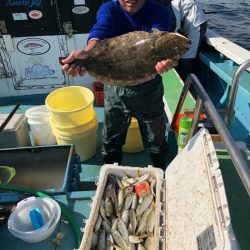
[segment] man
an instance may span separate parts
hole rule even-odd
[[[135,86],[105,86],[104,93],[105,98],[104,103],[105,108],[104,115],[104,127],[103,150],[102,154],[105,163],[112,164],[115,162],[121,163],[122,157],[122,147],[125,142],[127,132],[132,116],[137,118],[142,136],[144,147],[148,149],[152,162],[155,167],[165,168],[166,164],[166,158],[168,151],[168,146],[165,139],[165,133],[166,129],[165,124],[163,96],[163,88],[161,76],[157,75],[154,79]],[[99,40],[113,37],[133,31],[140,30],[151,32],[153,28],[165,31],[169,31],[171,24],[171,16],[165,8],[151,0],[121,0],[117,1],[111,1],[106,3],[101,6],[97,14],[97,21],[90,32],[87,45],[85,49],[77,51],[73,51],[68,58],[63,61],[64,65],[63,68],[68,74],[73,76],[85,74],[86,69],[67,65],[74,59],[79,58],[79,59],[88,57],[89,52],[94,49]],[[159,75],[176,66],[176,62],[167,59],[157,63],[155,67]]]
[[[177,71],[182,79],[185,81],[186,77],[191,73],[194,73],[194,66],[199,49],[199,47],[205,35],[207,27],[207,18],[204,13],[201,7],[193,0],[157,0],[157,2],[163,5],[167,8],[172,10],[174,13],[174,18],[173,25],[171,29],[176,32],[178,32],[183,35],[189,38],[191,42],[189,49],[182,57],[178,62]]]

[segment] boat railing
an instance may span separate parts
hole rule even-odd
[[[221,138],[222,141],[229,154],[239,176],[249,196],[250,196],[250,169],[246,161],[241,154],[241,153],[234,140],[225,123],[222,119],[214,105],[200,82],[194,74],[190,74],[187,78],[181,94],[178,103],[171,123],[170,128],[173,129],[178,118],[186,97],[188,92],[191,85],[193,86],[197,94],[196,105],[195,105],[193,121],[191,130],[190,135],[190,139],[196,131],[198,127],[200,115],[204,108],[216,129]]]
[[[225,122],[228,128],[230,126],[234,111],[234,106],[238,89],[240,76],[241,76],[244,71],[247,70],[250,65],[250,59],[248,60],[247,60],[239,66],[239,67],[236,71],[233,77],[231,88],[229,95],[228,103],[227,105],[227,109],[225,117]]]

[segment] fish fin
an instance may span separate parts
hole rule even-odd
[[[103,56],[105,56],[105,55],[108,50],[108,40],[106,39],[102,40],[100,40],[97,44],[95,48],[92,51],[91,49],[90,56],[94,57],[98,57],[99,58]]]
[[[162,33],[162,31],[160,31],[160,30],[156,28],[152,28],[151,31],[152,29],[152,33],[158,34],[156,33]]]

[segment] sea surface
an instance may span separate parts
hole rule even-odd
[[[250,1],[248,0],[203,0],[196,0],[201,6],[209,19],[208,24],[208,28],[220,35],[243,47],[244,48],[250,50]]]

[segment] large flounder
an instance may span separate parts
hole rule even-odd
[[[189,42],[190,40],[183,36],[177,33],[170,33],[157,30],[153,30],[151,33],[143,31],[136,31],[112,38],[100,41],[97,45],[91,52],[88,58],[84,59],[77,59],[70,63],[84,67],[85,67],[89,74],[101,82],[108,85],[136,85],[154,78],[157,73],[155,67],[157,62],[168,59],[178,60],[181,56],[188,48]]]

